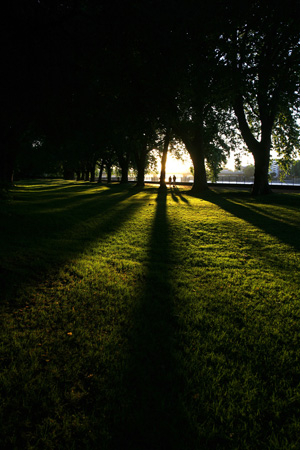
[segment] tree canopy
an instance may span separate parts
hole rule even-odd
[[[238,5],[234,2],[214,0],[205,6],[198,2],[177,0],[163,3],[156,0],[127,1],[122,3],[87,0],[62,1],[33,0],[10,7],[3,21],[2,33],[4,45],[1,114],[2,140],[0,182],[12,181],[13,172],[25,159],[22,154],[32,155],[33,143],[40,142],[46,154],[51,147],[51,161],[75,173],[84,169],[93,172],[96,163],[113,161],[121,169],[123,182],[131,164],[138,169],[139,184],[143,184],[144,169],[148,155],[162,130],[167,130],[184,142],[193,159],[195,179],[194,190],[198,191],[207,188],[205,165],[215,177],[227,155],[238,144],[240,135],[255,159],[254,193],[258,194],[268,192],[268,169],[271,149],[275,149],[282,156],[289,158],[299,150],[299,129],[297,122],[300,104],[299,88],[300,58],[299,2],[248,2]]]

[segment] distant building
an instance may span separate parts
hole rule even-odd
[[[232,175],[233,173],[233,171],[232,170],[225,167],[225,168],[220,171],[219,174],[222,175]]]
[[[270,163],[269,169],[269,173],[272,174],[274,174],[276,178],[279,177],[279,171],[280,173],[279,166],[276,160],[272,160]]]
[[[182,178],[181,181],[184,182],[188,182],[192,183],[194,181],[194,177],[193,176],[190,172],[187,172],[182,174]]]

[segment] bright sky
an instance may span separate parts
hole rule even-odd
[[[166,173],[169,177],[169,175],[186,173],[190,173],[190,167],[192,166],[192,162],[188,154],[187,157],[186,155],[185,161],[178,160],[173,156],[169,153],[167,157],[166,169]]]
[[[178,160],[170,154],[168,154],[167,158],[166,171],[167,175],[179,174],[186,173],[190,173],[190,167],[192,166],[192,162],[188,154],[185,158],[185,161]],[[252,154],[242,155],[242,166],[251,165],[249,164],[254,164],[253,158]],[[231,170],[235,170],[234,167],[234,154],[228,160],[226,167]],[[160,168],[158,163],[158,167],[160,171]]]
[[[254,165],[254,160],[252,154],[249,153],[245,155],[242,155],[241,160],[241,165],[244,166],[250,165]],[[234,165],[235,163],[234,159],[235,157],[233,153],[228,160],[226,165],[226,169],[227,168],[234,171],[235,169]]]

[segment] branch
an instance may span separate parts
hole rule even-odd
[[[259,146],[259,142],[256,140],[251,131],[248,124],[246,119],[244,110],[243,99],[241,95],[239,95],[236,99],[235,101],[234,108],[235,113],[238,120],[240,130],[244,140],[247,146],[252,153],[256,152]]]

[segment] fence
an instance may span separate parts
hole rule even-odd
[[[242,184],[253,184],[254,182],[254,177],[248,177],[229,175],[219,175],[217,182],[217,183]],[[272,178],[269,180],[269,184],[272,185],[289,185],[300,186],[300,177],[289,177],[282,181],[278,178]]]

